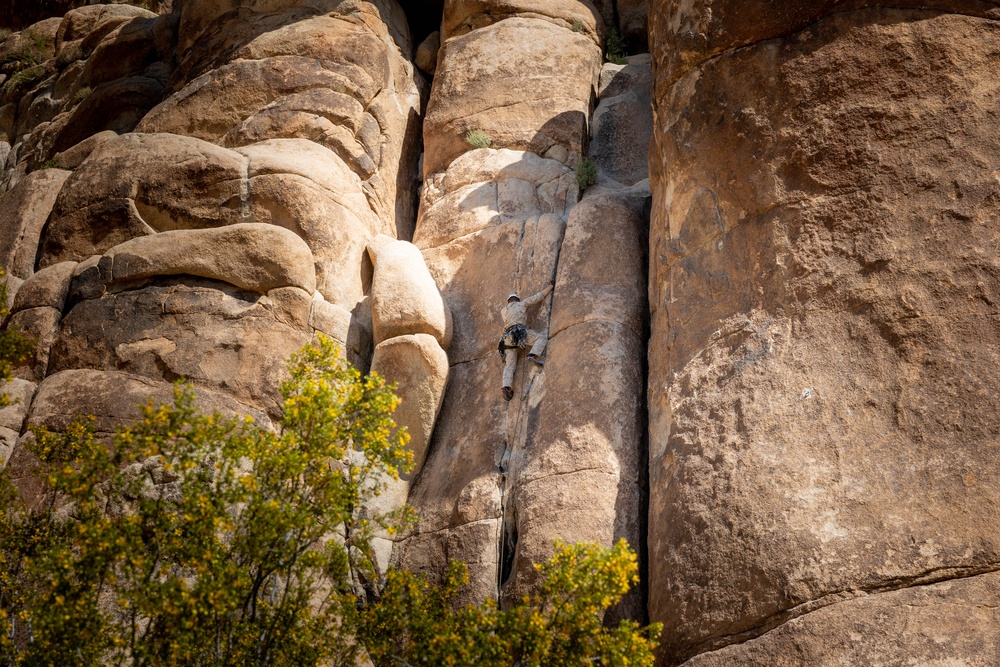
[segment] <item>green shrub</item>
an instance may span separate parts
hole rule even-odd
[[[488,148],[492,146],[492,141],[485,131],[481,129],[472,129],[465,136],[466,142],[474,148]]]
[[[592,544],[556,545],[556,554],[546,564],[536,565],[544,580],[538,593],[527,597],[508,610],[500,611],[493,600],[455,610],[455,596],[469,580],[465,566],[452,562],[442,587],[430,586],[425,579],[407,572],[391,572],[380,603],[362,612],[361,637],[376,667],[405,664],[414,667],[435,667],[439,665],[464,665],[482,667],[589,665],[651,667],[661,627],[659,623],[643,628],[627,619],[614,626],[603,625],[604,612],[638,582],[636,557],[623,539],[611,550]]]
[[[598,171],[596,162],[590,158],[584,158],[577,163],[575,168],[576,176],[576,181],[580,189],[583,190],[592,185],[596,184]]]
[[[377,581],[370,541],[375,525],[393,526],[389,517],[358,518],[367,501],[412,460],[405,432],[395,432],[390,414],[399,402],[377,374],[365,377],[340,359],[333,343],[324,339],[292,358],[289,380],[283,384],[284,416],[280,432],[194,412],[192,389],[178,386],[173,405],[146,405],[138,422],[117,432],[110,449],[98,440],[89,421],[79,419],[60,435],[37,430],[31,451],[40,461],[38,477],[47,500],[33,510],[19,504],[8,482],[0,506],[0,664],[275,665],[353,664],[356,648],[343,628],[356,614],[355,588]]]
[[[624,39],[615,27],[610,27],[607,31],[605,37],[605,55],[607,60],[615,64],[627,64],[627,46]]]
[[[584,32],[585,27],[583,23],[577,20],[573,20],[571,24],[571,31],[578,33]]]
[[[555,557],[538,567],[544,580],[538,592],[503,612],[493,600],[456,609],[456,596],[469,579],[464,565],[451,563],[443,586],[432,586],[422,577],[392,570],[380,583],[369,544],[375,525],[391,531],[405,516],[364,518],[367,501],[410,464],[405,432],[396,431],[389,415],[399,402],[377,375],[365,377],[341,360],[332,342],[322,338],[290,360],[290,379],[282,385],[284,415],[277,433],[243,422],[196,414],[191,387],[177,385],[173,405],[146,405],[138,422],[115,433],[110,447],[95,435],[92,419],[76,419],[62,434],[36,430],[30,449],[39,462],[34,473],[42,494],[30,507],[22,502],[8,478],[0,474],[0,665],[171,667],[181,665],[305,667],[319,665],[355,667],[363,649],[378,666],[474,665],[480,667],[602,664],[611,667],[651,667],[660,625],[642,628],[630,620],[606,627],[603,613],[638,581],[636,557],[623,540],[610,550],[587,544],[557,545]],[[0,338],[0,358],[13,349]]]
[[[41,81],[50,73],[44,65],[37,65],[17,71],[6,81],[3,87],[4,92],[11,90],[28,90]]]

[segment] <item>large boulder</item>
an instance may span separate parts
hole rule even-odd
[[[424,126],[425,157],[424,172],[426,176],[445,170],[454,159],[473,148],[466,140],[467,132],[482,130],[495,147],[528,150],[541,155],[556,145],[578,156],[583,153],[594,83],[600,63],[600,52],[593,34],[572,31],[571,22],[586,12],[567,10],[566,18],[557,22],[511,12],[511,16],[492,17],[502,19],[462,34],[456,28],[454,37],[446,30],[435,78]],[[451,21],[446,13],[445,26]]]
[[[394,337],[416,334],[431,334],[443,349],[448,349],[452,334],[452,322],[451,313],[427,268],[420,250],[412,244],[405,241],[397,241],[380,234],[367,248],[375,266],[372,287],[372,318],[376,346]]]
[[[992,636],[995,620],[968,601],[992,584],[941,585],[931,597],[903,590],[995,569],[1000,553],[995,505],[1000,489],[996,436],[998,337],[993,303],[1000,298],[996,185],[990,166],[1000,160],[995,114],[1000,88],[984,46],[1000,39],[1000,23],[967,15],[879,8],[830,13],[846,3],[664,3],[654,8],[657,68],[651,262],[649,583],[651,620],[666,623],[661,659],[668,665],[704,653],[694,664],[788,664],[778,655],[799,656],[800,664],[938,662],[987,665],[996,659],[991,641],[948,643],[958,622],[974,637]],[[921,635],[873,633],[888,619],[895,628],[921,628],[950,646],[934,652]]]
[[[291,138],[313,141],[338,155],[352,175],[339,178],[367,199],[362,209],[371,210],[396,237],[410,238],[415,214],[416,167],[419,150],[419,115],[426,84],[410,60],[411,49],[406,17],[395,0],[369,0],[347,3],[326,0],[321,2],[290,2],[257,6],[234,2],[182,2],[179,8],[179,65],[171,77],[172,94],[148,114],[139,127],[140,131],[185,134],[228,146],[245,146],[270,139]]]
[[[396,385],[396,392],[401,401],[393,416],[398,426],[406,428],[410,436],[408,447],[414,456],[412,470],[404,475],[405,480],[412,480],[423,467],[435,424],[443,399],[449,371],[448,357],[434,337],[427,334],[419,333],[395,337],[378,344],[375,348],[371,366],[372,371],[384,376],[387,381]]]
[[[311,294],[316,289],[316,276],[312,252],[301,237],[286,229],[266,224],[240,223],[215,229],[169,231],[131,239],[108,250],[94,267],[107,287],[126,285],[159,276],[188,275],[227,282],[241,289],[264,294],[278,287],[297,287]]]

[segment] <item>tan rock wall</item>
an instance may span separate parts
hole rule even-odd
[[[580,201],[574,168],[587,150],[601,58],[602,17],[585,3],[508,0],[446,3],[439,52],[425,126],[424,186],[414,240],[452,311],[451,377],[426,464],[409,497],[422,521],[397,549],[396,560],[406,567],[438,574],[448,559],[462,560],[470,567],[469,601],[499,596],[504,604],[518,599],[538,582],[532,564],[550,557],[554,539],[610,543],[622,537],[641,550],[645,461],[642,454],[646,323],[645,278],[645,221],[642,192],[618,195],[607,192]],[[511,290],[527,298],[555,281],[554,295],[529,311],[528,327],[550,335],[544,369],[529,365],[521,355],[510,404],[500,398],[501,369],[496,345],[502,331],[500,312]],[[643,592],[639,588],[614,613],[641,618],[645,614]],[[480,129],[493,144],[489,147],[472,147],[464,135]]]
[[[77,9],[53,24],[51,76],[17,100],[3,137],[12,141],[5,180],[11,191],[0,201],[4,262],[29,288],[12,318],[39,340],[35,355],[17,374],[39,384],[37,396],[51,396],[49,385],[90,372],[87,382],[72,381],[59,395],[81,394],[61,408],[64,416],[86,403],[88,412],[131,418],[109,387],[125,380],[157,387],[154,395],[182,376],[229,407],[268,423],[281,412],[278,393],[285,359],[320,331],[344,343],[349,360],[367,370],[373,350],[371,311],[372,266],[366,247],[377,234],[411,235],[415,214],[419,128],[424,81],[413,69],[405,18],[396,2],[247,2],[178,2],[175,14],[158,17],[141,9],[98,6]],[[159,87],[152,103],[136,106],[118,93],[150,79]],[[58,294],[33,279],[58,268],[69,281]],[[34,170],[51,157],[74,171]],[[47,422],[30,408],[20,429]],[[131,109],[128,123],[108,124],[123,109]],[[10,465],[31,467],[15,448]],[[104,96],[118,105],[112,113],[97,103]]]
[[[997,294],[1000,286],[995,165],[1000,155],[995,113],[1000,97],[991,52],[1000,30],[991,6],[944,2],[956,12],[854,7],[845,3],[663,3],[654,12],[655,140],[652,167],[650,402],[650,617],[666,624],[662,657],[666,665],[734,643],[691,664],[898,664],[899,658],[984,665],[996,658],[991,642],[947,642],[961,623],[970,635],[992,637],[994,621],[976,597],[991,595],[987,577],[931,587],[927,596],[911,587],[998,569],[996,436]],[[937,649],[920,633],[877,630],[889,623],[942,637]]]

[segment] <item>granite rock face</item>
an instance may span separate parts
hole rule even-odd
[[[35,23],[0,41],[0,267],[9,274],[13,323],[38,341],[7,390],[18,402],[0,412],[0,461],[23,488],[31,488],[33,463],[24,446],[30,426],[64,427],[75,412],[94,413],[102,435],[135,418],[138,403],[169,398],[171,381],[188,378],[205,407],[272,426],[280,416],[279,387],[286,357],[321,332],[340,341],[350,362],[395,381],[417,466],[378,500],[381,511],[409,502],[421,518],[412,531],[375,540],[379,566],[402,565],[437,577],[452,558],[470,566],[464,601],[514,601],[538,584],[532,564],[549,557],[554,539],[610,543],[624,536],[638,551],[643,581],[610,615],[664,622],[661,665],[995,664],[997,575],[1000,570],[999,376],[1000,198],[998,194],[1000,6],[984,0],[596,0],[179,0],[157,12],[124,5],[87,5]],[[528,326],[550,337],[541,367],[520,359],[510,403],[501,398],[500,311],[512,290],[526,297],[552,285],[555,291],[529,311]],[[632,49],[624,64],[603,63],[606,36],[613,25]],[[12,55],[36,48],[32,66],[17,72]],[[596,167],[596,183],[577,181],[585,157]]]
[[[15,298],[12,321],[38,340],[33,357],[16,373],[39,386],[37,396],[53,396],[48,385],[60,379],[58,397],[80,392],[63,413],[79,408],[126,422],[132,413],[119,404],[136,394],[97,390],[127,380],[159,397],[179,377],[267,425],[280,414],[279,389],[286,357],[321,332],[340,340],[350,361],[367,370],[372,360],[372,264],[366,248],[378,234],[408,237],[414,227],[421,104],[427,85],[411,64],[412,48],[404,14],[394,0],[345,3],[331,1],[305,3],[179,2],[165,15],[119,5],[87,6],[16,33],[0,49],[43,34],[50,51],[37,80],[3,88],[2,139],[10,146],[0,202],[3,266],[26,290]],[[420,322],[420,314],[391,312],[404,298],[380,294],[383,320],[409,316],[419,327],[447,329],[438,293],[439,311],[433,323]],[[28,409],[19,430],[47,422],[38,410]],[[151,91],[140,104],[131,92]],[[88,382],[64,381],[89,372]],[[12,466],[23,460],[14,449]]]
[[[452,312],[451,376],[426,464],[414,483],[409,499],[422,521],[397,549],[397,561],[404,566],[438,575],[449,557],[469,564],[471,585],[464,593],[468,601],[494,596],[506,602],[518,599],[537,581],[532,564],[550,556],[554,539],[595,541],[608,545],[623,536],[636,546],[642,542],[642,392],[645,309],[644,248],[645,222],[642,199],[606,197],[580,202],[574,167],[587,152],[590,117],[599,77],[602,16],[583,3],[512,0],[504,2],[452,2],[445,5],[435,76],[424,127],[424,183],[414,239]],[[520,361],[509,404],[500,399],[501,369],[496,347],[502,331],[500,310],[513,290],[527,297],[555,281],[554,295],[529,311],[528,326],[551,336],[543,369]],[[644,608],[639,590],[615,613],[642,617]],[[471,145],[465,134],[478,129],[489,139],[489,147]]]
[[[969,635],[991,638],[995,620],[978,610],[991,593],[991,577],[913,588],[1000,568],[995,505],[998,497],[995,296],[1000,287],[994,167],[1000,155],[994,110],[1000,98],[990,47],[1000,35],[995,7],[973,3],[938,3],[940,11],[862,6],[866,3],[788,3],[660,3],[653,13],[655,146],[651,155],[653,202],[651,249],[649,608],[651,619],[666,622],[662,659],[668,665],[701,653],[691,664],[903,664],[986,664],[995,659],[995,642],[948,642],[961,624]],[[911,631],[920,626],[941,644]]]

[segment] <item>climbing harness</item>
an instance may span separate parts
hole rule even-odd
[[[498,345],[498,350],[501,360],[506,361],[506,350],[511,349],[516,349],[525,347],[527,343],[527,329],[525,325],[521,324],[515,324],[505,329]]]

